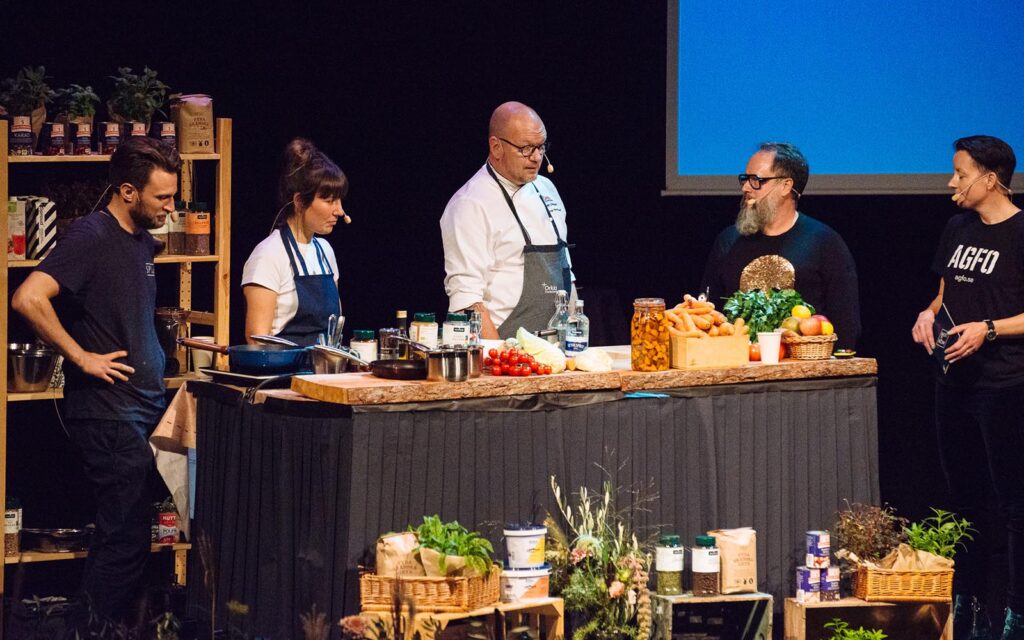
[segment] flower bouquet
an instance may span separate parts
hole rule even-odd
[[[628,511],[617,511],[612,483],[605,481],[601,495],[593,495],[584,487],[580,487],[577,505],[569,504],[552,475],[551,485],[559,511],[567,526],[565,531],[550,513],[545,522],[548,528],[549,539],[545,555],[552,568],[552,591],[563,598],[568,611],[577,613],[585,622],[573,631],[572,640],[596,640],[649,637],[652,617],[650,592],[648,586],[650,557],[634,531]]]

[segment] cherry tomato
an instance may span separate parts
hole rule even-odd
[[[540,365],[535,360],[531,359],[529,363],[530,368],[532,372],[536,374],[539,373]]]
[[[493,362],[493,361],[492,357],[485,357],[483,361],[483,366],[488,367],[492,366]]]
[[[510,364],[507,362],[502,362],[500,366],[501,372],[503,374],[509,374],[509,373],[511,369]]]
[[[491,374],[495,376],[500,376],[502,373],[502,369],[500,365],[495,365],[491,367]]]
[[[761,359],[760,347],[758,343],[752,343],[749,348],[749,361],[755,361],[759,362]]]
[[[508,351],[504,350],[502,350],[499,354],[499,360],[503,363],[508,361],[509,355]]]
[[[521,363],[520,367],[522,372],[524,376],[529,376],[531,373],[531,366],[527,363]]]
[[[786,347],[784,344],[780,344],[779,353],[779,360],[781,360],[785,359],[786,355]]]
[[[543,372],[546,376],[552,373],[552,369],[551,365],[547,364],[543,365]]]
[[[499,351],[495,348],[491,348],[488,352],[488,356],[492,359],[496,359],[499,355]]]
[[[516,365],[519,363],[520,357],[517,353],[511,353],[513,354],[509,355],[508,361],[510,365]]]

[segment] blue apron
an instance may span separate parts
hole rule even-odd
[[[303,346],[315,345],[319,334],[326,331],[328,319],[331,314],[340,315],[340,296],[330,264],[322,248],[314,236],[312,240],[322,274],[309,274],[295,238],[287,225],[282,225],[279,229],[290,263],[295,283],[298,302],[297,310],[293,318],[289,320],[277,335]]]

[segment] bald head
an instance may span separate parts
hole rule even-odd
[[[543,122],[534,110],[520,102],[506,102],[495,109],[489,122],[489,162],[493,168],[513,183],[522,185],[535,179],[543,157],[543,152],[535,148],[547,143],[547,134]],[[522,155],[524,149],[535,149],[528,156]]]
[[[492,114],[489,124],[489,136],[499,136],[506,137],[510,134],[519,130],[544,130],[544,125],[537,113],[531,108],[519,102],[511,101],[498,106]]]

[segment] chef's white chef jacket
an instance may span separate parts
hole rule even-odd
[[[253,284],[267,288],[277,293],[277,301],[270,335],[277,335],[296,314],[298,307],[298,297],[292,268],[282,240],[280,231],[275,229],[271,234],[257,245],[244,265],[241,286]],[[327,273],[320,266],[314,243],[297,243],[309,274],[314,275]],[[332,271],[335,283],[338,283],[338,264],[333,249],[324,238],[314,237],[314,241],[322,248]],[[301,275],[302,267],[297,264]]]
[[[445,259],[445,289],[449,299],[449,311],[457,311],[482,301],[496,326],[500,326],[515,308],[523,288],[525,238],[498,186],[484,165],[452,196],[440,220]],[[557,190],[549,179],[539,175],[535,180],[520,187],[506,180],[494,171],[514,203],[520,219],[535,245],[556,244],[558,240],[541,197],[545,198],[551,215],[562,239],[568,242],[565,210]]]

